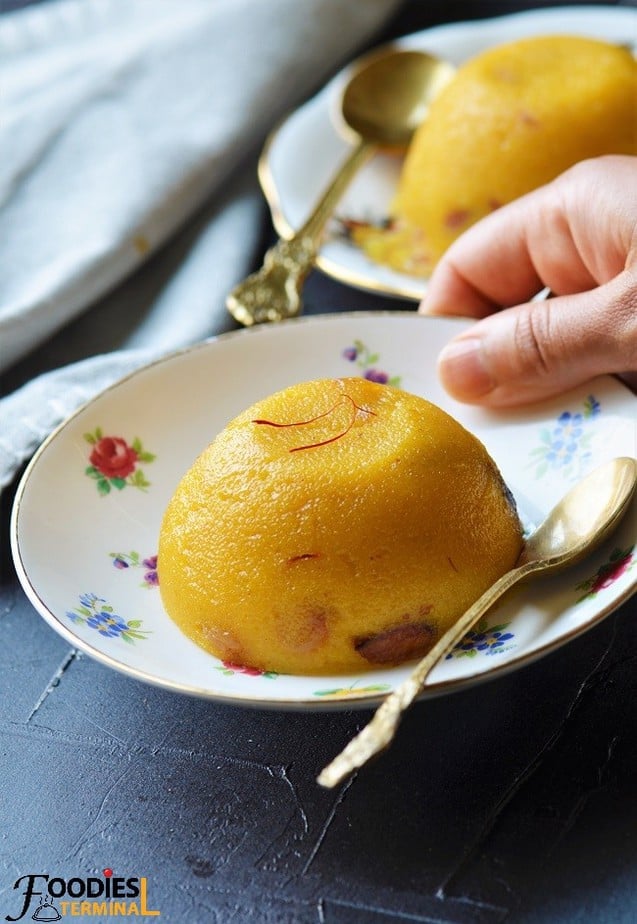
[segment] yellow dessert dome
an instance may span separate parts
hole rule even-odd
[[[446,412],[420,397],[360,378],[318,380],[292,386],[255,404],[228,424],[185,474],[166,509],[161,528],[158,565],[161,594],[167,613],[193,641],[224,661],[283,673],[320,674],[363,670],[419,657],[499,575],[514,565],[521,547],[521,528],[512,498],[485,447]]]
[[[418,254],[417,264],[428,273],[458,234],[493,210],[547,182],[578,161],[607,153],[637,154],[637,61],[627,48],[594,39],[563,35],[527,38],[496,46],[467,61],[433,101],[428,116],[413,138],[404,163],[392,211],[401,234]]]

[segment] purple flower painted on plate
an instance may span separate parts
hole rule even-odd
[[[133,550],[127,553],[119,552],[110,552],[110,556],[113,560],[113,565],[120,570],[125,570],[131,568],[144,568],[143,583],[139,585],[150,589],[159,585],[159,581],[157,569],[158,556],[154,555],[142,558],[139,552]]]
[[[365,371],[363,377],[368,380],[376,383],[383,384],[387,384],[389,381],[389,375],[386,373],[376,369],[372,368]]]
[[[158,574],[156,570],[149,570],[144,573],[144,579],[146,586],[153,587],[158,586],[159,584]]]
[[[148,586],[158,586],[159,582],[157,570],[158,555],[154,555],[150,557],[143,559],[142,564],[146,569],[144,576],[144,580]]]
[[[382,369],[377,368],[377,365],[380,360],[380,355],[369,350],[367,346],[360,340],[356,339],[353,344],[343,349],[342,354],[343,358],[349,362],[355,362],[357,366],[361,369],[361,376],[368,380],[380,384],[388,384],[395,387],[400,387],[401,376],[391,376]]]

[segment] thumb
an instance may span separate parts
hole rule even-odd
[[[637,369],[637,272],[628,268],[604,285],[587,292],[528,303],[504,310],[481,320],[447,345],[439,356],[439,374],[444,387],[460,401],[498,407],[519,405],[554,395],[603,373],[617,373]]]

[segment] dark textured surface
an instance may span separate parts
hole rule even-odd
[[[148,902],[167,924],[263,922],[269,924],[393,924],[409,921],[466,924],[577,922],[627,924],[637,919],[637,738],[637,625],[634,599],[593,630],[532,666],[465,691],[415,706],[406,717],[394,747],[335,793],[318,788],[314,776],[367,719],[369,712],[302,713],[247,710],[177,696],[118,675],[71,649],[40,619],[19,588],[6,551],[10,493],[3,498],[0,603],[0,916],[17,915],[21,902],[11,886],[24,873],[86,877],[111,866],[119,875],[148,876]],[[482,3],[467,13],[467,3],[423,3],[408,3],[386,34],[412,31],[443,20],[523,8],[527,4]],[[310,311],[403,306],[348,289],[314,273],[305,292]]]
[[[366,711],[311,714],[244,710],[181,697],[130,680],[69,649],[35,613],[8,574],[0,590],[1,775],[0,912],[16,914],[12,885],[17,875],[37,871],[65,877],[92,875],[109,866],[125,875],[147,875],[152,903],[165,921],[354,922],[360,924],[406,920],[482,924],[504,921],[634,921],[637,907],[637,860],[634,849],[637,765],[635,676],[637,633],[632,603],[560,652],[514,674],[450,696],[417,705],[405,719],[394,747],[337,792],[321,791],[313,778],[366,718]]]

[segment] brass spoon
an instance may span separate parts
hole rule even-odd
[[[344,126],[357,140],[349,155],[301,228],[288,240],[280,240],[266,253],[262,268],[235,287],[226,299],[226,306],[234,318],[245,326],[268,321],[278,321],[298,314],[302,306],[301,293],[302,285],[315,260],[324,226],[354,175],[378,147],[404,148],[425,116],[430,102],[455,71],[450,63],[421,52],[392,50],[374,54],[366,58],[345,87],[340,109]]]
[[[533,574],[563,569],[581,559],[605,539],[622,517],[634,492],[637,481],[637,461],[624,456],[598,467],[567,493],[525,543],[515,567],[496,581],[439,640],[405,680],[383,702],[369,723],[319,775],[318,782],[329,789],[337,784],[354,769],[361,766],[391,743],[403,712],[414,700],[422,689],[426,678],[436,664],[466,633],[502,594],[522,579]]]

